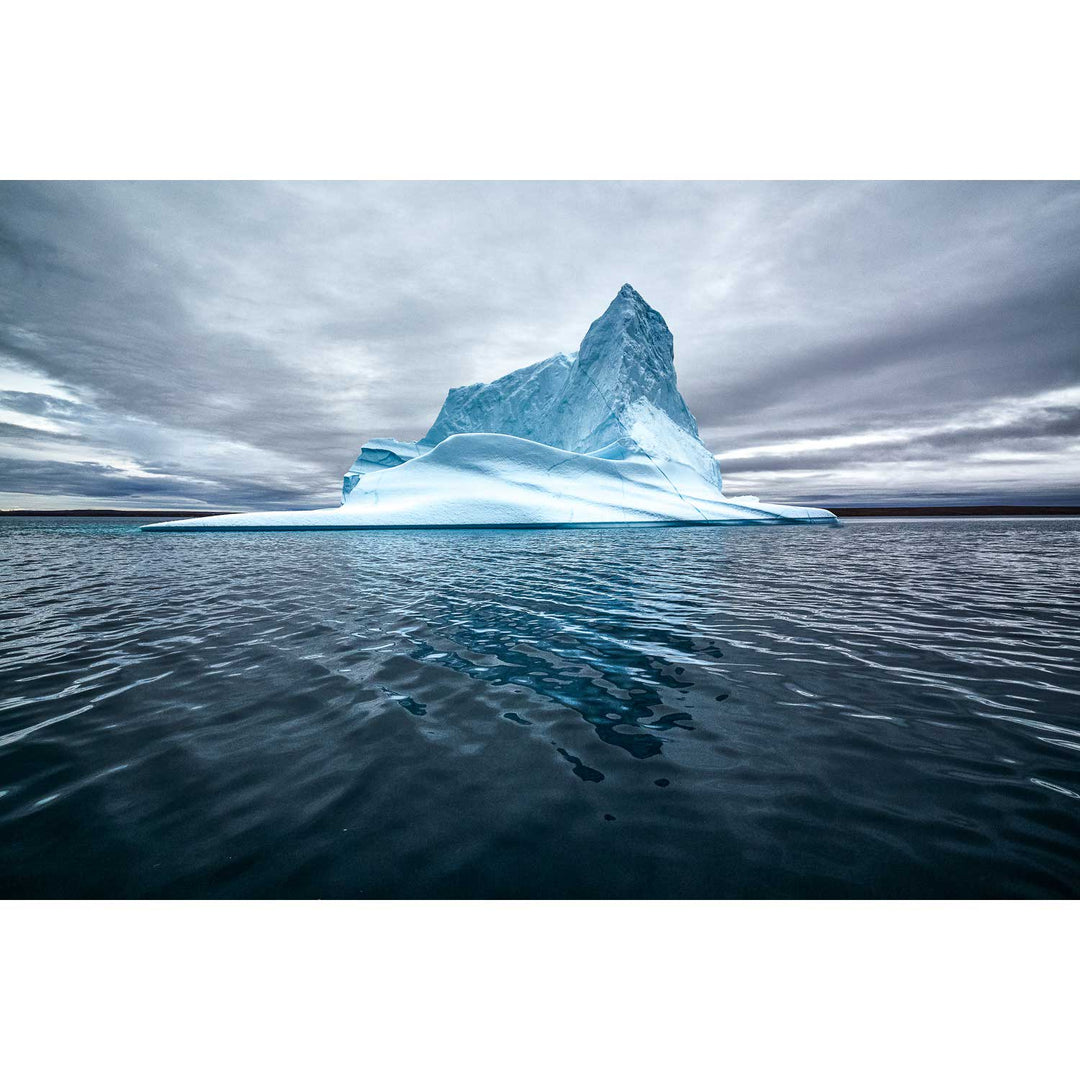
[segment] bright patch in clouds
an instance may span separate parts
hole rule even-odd
[[[5,424],[24,428],[30,431],[37,431],[53,433],[62,433],[64,429],[61,425],[45,418],[29,415],[10,409],[0,408],[0,425]]]
[[[11,362],[6,363],[0,358],[0,391],[9,391],[19,393],[36,394],[73,402],[77,400],[69,388],[30,369],[23,368]]]
[[[983,432],[991,434],[996,430],[1009,427],[1019,422],[1037,420],[1051,410],[1080,409],[1080,385],[1031,396],[1027,398],[1003,400],[948,422],[808,439],[799,439],[720,452],[714,456],[722,462],[750,459],[766,456],[792,456],[830,450],[845,450],[863,447],[910,443],[940,435],[967,432]]]
[[[790,498],[811,498],[814,494],[828,502],[853,502],[869,490],[896,501],[922,502],[1020,500],[1075,491],[1080,450],[1080,384],[1021,398],[1004,399],[941,422],[749,446],[716,454],[725,474],[725,490],[735,495],[760,487]]]

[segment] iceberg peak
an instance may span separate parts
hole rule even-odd
[[[635,402],[645,400],[691,438],[698,441],[698,428],[677,387],[674,365],[673,338],[662,316],[629,284],[624,284],[600,317],[594,321],[576,353],[559,353],[490,382],[451,389],[434,424],[419,442],[419,446],[433,446],[453,434],[485,432],[512,435],[579,453],[591,453],[629,435],[628,411]],[[707,453],[712,464],[708,468],[710,479],[720,484],[719,468]]]
[[[592,404],[583,411],[596,425],[593,433],[585,436],[585,443],[599,439],[601,444],[610,441],[625,411],[634,401],[647,400],[694,439],[698,438],[697,425],[678,390],[674,364],[673,337],[662,315],[650,306],[631,285],[625,284],[605,311],[590,327],[581,344],[577,368],[568,383],[567,392]]]
[[[690,469],[712,489],[721,492],[722,478],[718,462],[700,440],[697,424],[679,391],[675,372],[673,337],[662,315],[648,304],[632,285],[625,282],[603,312],[590,326],[577,353],[559,353],[494,380],[451,389],[432,427],[418,443],[392,444],[388,439],[369,442],[343,480],[343,502],[349,499],[361,476],[374,469],[397,465],[426,452],[453,436],[472,434],[507,435],[578,454],[612,457],[634,451],[658,465],[665,461]]]

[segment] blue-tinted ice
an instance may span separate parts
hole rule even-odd
[[[725,497],[718,462],[700,440],[697,425],[676,385],[672,336],[663,318],[629,285],[624,285],[602,316],[592,324],[577,353],[556,355],[491,382],[451,389],[433,426],[418,443],[381,438],[367,442],[344,478],[342,505],[326,510],[234,514],[153,525],[146,529],[271,528],[567,527],[629,525],[836,524],[836,518],[827,510],[765,503],[751,497]]]

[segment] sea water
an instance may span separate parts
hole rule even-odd
[[[27,518],[0,520],[0,897],[1056,897],[1080,895],[1080,519],[849,520],[842,529],[644,529],[547,531],[142,534],[140,520]]]

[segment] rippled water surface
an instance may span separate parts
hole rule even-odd
[[[837,528],[142,535],[131,520],[30,519],[0,521],[0,896],[387,897],[1077,896],[1080,886],[1080,524],[1077,519],[856,521]]]

